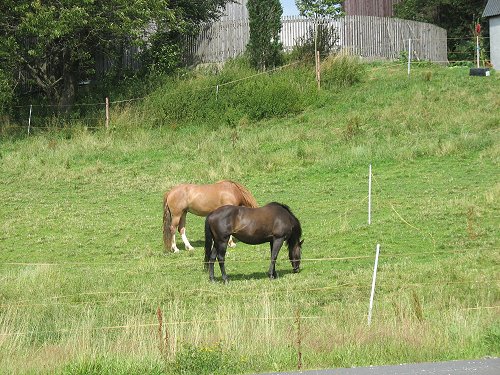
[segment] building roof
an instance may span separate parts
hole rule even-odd
[[[500,15],[500,0],[488,0],[488,1],[483,13],[483,17],[487,17],[498,16]]]

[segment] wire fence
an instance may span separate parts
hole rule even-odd
[[[36,330],[19,332],[0,332],[0,337],[35,335],[42,335],[58,333],[77,333],[81,331],[85,332],[90,331],[121,330],[126,330],[152,327],[157,328],[160,324],[157,322],[151,322],[149,323],[127,324],[122,325],[83,327],[77,327],[68,329],[46,330],[40,331]],[[200,319],[180,321],[162,321],[161,325],[175,326],[182,325],[206,325],[204,324],[212,325],[218,323],[227,323],[255,321],[268,321],[287,320],[295,321],[298,319],[297,315],[293,316],[282,316],[252,317],[244,317],[221,319]],[[495,305],[491,306],[483,306],[465,307],[458,310],[468,311],[491,310],[500,309],[500,305]],[[331,316],[325,315],[316,315],[308,316],[300,315],[299,320],[331,320]]]
[[[27,134],[32,134],[40,130],[70,130],[75,127],[82,127],[89,130],[110,129],[110,107],[147,100],[149,96],[142,96],[118,100],[108,100],[91,103],[77,103],[70,105],[42,104],[32,104],[16,105],[12,107],[13,111],[12,118],[17,119],[14,123],[2,124],[3,129],[10,129],[25,130]],[[480,46],[473,45],[474,51],[459,50],[447,52],[449,56],[464,56],[464,59],[434,59],[432,63],[476,66],[479,59],[483,65],[487,67],[488,63],[484,56],[489,56],[489,50],[481,45],[486,44],[488,37],[482,37]],[[408,65],[408,75],[412,65],[419,64],[427,61],[419,58],[413,47],[425,39],[411,37],[405,40],[406,46],[397,62],[377,69],[383,69],[389,67],[401,67]],[[253,79],[264,74],[268,74],[288,68],[301,63],[300,60],[286,65],[240,78],[232,81],[200,88],[190,88],[191,91],[213,90],[216,96],[221,87],[234,85],[240,82]],[[456,38],[449,38],[441,38],[448,41],[472,41],[472,37]],[[470,58],[471,54],[480,54],[475,59]],[[175,93],[165,93],[165,95],[175,95]],[[355,50],[350,52],[356,54]]]
[[[73,306],[86,305],[98,305],[109,304],[112,309],[117,303],[150,302],[160,302],[164,300],[164,296],[157,296],[143,295],[143,291],[110,291],[108,292],[88,292],[47,297],[40,300],[33,301],[33,299],[4,303],[0,303],[0,308],[25,307],[45,306],[68,305]],[[491,280],[476,280],[462,281],[440,280],[438,285],[436,282],[412,282],[401,284],[379,283],[378,287],[387,290],[399,291],[419,287],[431,287],[433,288],[454,285],[480,285],[496,283],[500,283],[500,279],[495,279]],[[343,284],[320,287],[299,288],[286,290],[286,294],[294,294],[330,292],[334,290],[364,289],[369,290],[371,284],[347,284]],[[168,293],[169,296],[181,297],[186,298],[190,296],[198,297],[200,294],[209,296],[211,298],[226,298],[229,292],[222,292],[211,289],[202,289],[198,288],[189,290],[180,290]],[[232,297],[240,296],[253,297],[262,296],[262,291],[244,291],[238,292],[230,291]],[[63,301],[63,299],[75,299],[92,296],[106,296],[106,299],[87,301]],[[285,291],[277,289],[276,290],[268,289],[265,293],[269,295],[284,294]],[[110,296],[128,296],[141,295],[140,297],[134,298],[110,299]]]
[[[21,261],[17,262],[3,262],[0,266],[22,266],[45,267],[88,267],[108,265],[116,266],[117,265],[137,265],[137,262],[144,261],[144,258],[137,258],[139,259],[128,261],[91,262],[25,262]],[[436,250],[438,251],[424,252],[402,253],[381,253],[379,257],[396,258],[421,257],[426,257],[432,255],[455,254],[464,253],[464,250]],[[357,256],[335,257],[311,258],[301,258],[301,262],[323,262],[346,261],[366,259],[373,259],[373,255],[361,255]],[[231,259],[231,263],[261,263],[268,262],[270,259],[260,258],[256,258],[254,259]],[[175,260],[169,260],[169,264],[190,263],[204,264],[198,260],[200,259],[193,259],[193,257],[188,257]],[[487,250],[489,249],[477,248],[476,251]],[[279,263],[281,259],[277,259],[277,263]],[[285,262],[287,260],[281,260]]]

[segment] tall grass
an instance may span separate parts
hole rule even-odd
[[[7,373],[112,374],[149,373],[196,374],[232,374],[297,369],[299,335],[304,368],[344,367],[500,356],[498,253],[498,131],[499,119],[498,76],[469,78],[467,69],[432,67],[415,68],[409,80],[404,67],[365,66],[362,80],[352,86],[317,92],[314,84],[302,87],[304,67],[255,77],[255,81],[220,88],[218,100],[229,100],[219,113],[216,101],[196,99],[189,115],[167,113],[170,90],[184,95],[182,89],[203,88],[247,75],[245,66],[228,67],[227,71],[171,82],[143,102],[114,108],[112,132],[90,132],[82,128],[65,134],[50,132],[27,138],[1,140],[0,235],[0,368]],[[290,205],[302,224],[305,239],[301,272],[293,275],[284,248],[277,264],[278,280],[269,281],[265,275],[269,263],[268,244],[251,246],[240,243],[228,251],[226,263],[230,284],[210,283],[202,269],[203,219],[188,214],[187,233],[196,251],[164,255],[161,237],[162,193],[180,182],[206,183],[226,178],[236,179],[250,189],[260,204],[275,200]],[[242,103],[258,103],[260,92],[277,102],[270,93],[274,79],[279,93],[290,81],[299,93],[300,110],[282,115],[278,112],[260,117],[268,103],[246,110]],[[366,322],[375,243],[382,245],[372,324]],[[374,172],[372,225],[367,226],[367,166],[372,163]],[[163,313],[162,337],[158,336],[158,307]]]

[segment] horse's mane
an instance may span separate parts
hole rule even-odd
[[[276,202],[272,202],[268,204],[273,204],[281,206],[283,208],[288,211],[292,218],[294,222],[293,228],[292,229],[292,233],[290,237],[287,241],[287,244],[289,248],[299,241],[302,235],[302,231],[300,222],[296,216],[293,213],[290,208],[290,207],[285,204],[280,203]]]
[[[243,204],[244,206],[252,208],[257,208],[258,204],[256,200],[247,188],[240,184],[234,181],[230,180],[224,180],[219,182],[227,182],[232,184],[238,189],[242,196]]]

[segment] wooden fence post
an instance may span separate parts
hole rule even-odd
[[[296,313],[297,334],[297,348],[298,358],[297,367],[299,371],[302,369],[302,360],[301,339],[301,321],[300,308],[297,308]]]
[[[160,353],[163,358],[164,356],[164,347],[163,342],[164,344],[163,337],[163,315],[161,310],[159,306],[158,305],[157,314],[158,322],[159,324],[158,328],[159,348]]]

